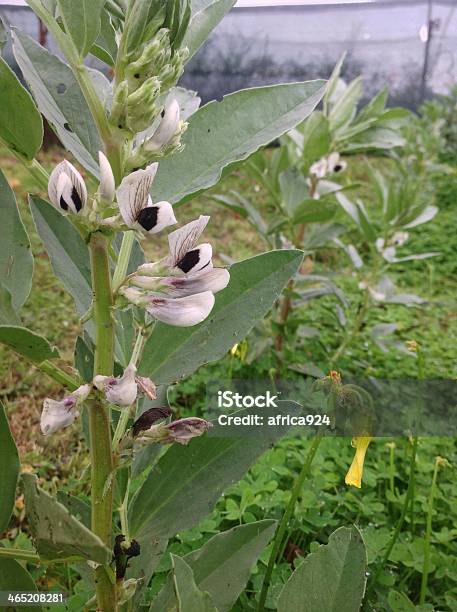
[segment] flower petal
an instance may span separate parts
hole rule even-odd
[[[43,407],[40,424],[42,433],[46,435],[52,434],[61,429],[70,426],[79,414],[75,409],[77,404],[76,397],[70,396],[60,401],[57,401],[50,398],[46,398],[43,403]]]
[[[200,216],[199,218],[191,222],[169,234],[168,238],[170,254],[169,263],[170,267],[176,267],[186,254],[195,247],[210,218],[209,216]]]
[[[156,296],[149,297],[149,303],[145,309],[155,318],[170,325],[184,327],[196,325],[206,319],[210,313],[214,305],[214,295],[210,291],[179,298],[168,298]]]
[[[121,215],[126,225],[130,227],[135,228],[138,221],[138,216],[145,207],[151,202],[149,194],[154,178],[158,168],[158,163],[153,163],[145,169],[137,170],[124,178],[117,190],[117,199]]]
[[[105,393],[107,401],[115,405],[123,407],[129,407],[136,401],[138,390],[136,379],[136,367],[131,363],[124,371],[123,376],[119,378],[98,375],[94,378],[93,383],[97,388]]]
[[[160,280],[160,284],[166,287],[166,291],[169,295],[176,296],[186,296],[208,291],[215,293],[225,288],[228,284],[230,279],[230,275],[229,271],[223,268],[211,268],[200,271],[194,274],[190,274],[183,277],[168,277]],[[140,277],[140,279],[146,279],[150,281],[151,279],[147,277]]]
[[[158,233],[168,226],[176,223],[177,221],[174,214],[172,205],[168,202],[162,201],[155,204],[149,199],[148,205],[139,212],[137,219],[138,228],[151,235]]]
[[[111,166],[107,158],[103,152],[99,151],[99,156],[100,176],[101,178],[100,183],[99,192],[101,199],[107,202],[111,202],[114,200],[115,192],[115,181]]]
[[[179,128],[180,116],[180,112],[179,103],[174,99],[165,109],[163,117],[158,127],[150,139],[147,140],[144,145],[147,152],[159,152],[163,146],[169,143]]]
[[[204,243],[187,252],[176,265],[177,268],[186,274],[197,272],[210,265],[212,257],[212,246],[208,243]]]

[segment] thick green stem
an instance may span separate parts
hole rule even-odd
[[[317,434],[310,446],[300,473],[293,488],[290,499],[275,534],[273,545],[262,587],[257,612],[263,612],[265,608],[265,604],[272,574],[282,543],[288,525],[305,480],[309,473],[313,461],[319,446],[322,439],[321,434]]]
[[[90,446],[91,456],[91,486],[92,530],[110,549],[112,545],[112,504],[113,492],[111,484],[107,486],[113,471],[113,458],[111,446],[111,431],[109,413],[104,404],[96,399],[89,403]],[[94,300],[94,318],[96,329],[94,364],[94,375],[112,375],[114,355],[114,328],[112,316],[112,295],[107,238],[100,233],[93,233],[89,242]],[[100,565],[96,570],[96,589],[98,608],[103,612],[116,611],[116,589],[109,576],[109,568]]]
[[[425,602],[427,589],[428,577],[430,569],[430,546],[432,531],[432,522],[434,499],[440,462],[440,457],[435,460],[434,474],[433,474],[428,503],[428,507],[426,525],[426,531],[424,543],[424,556],[419,603],[422,606]]]
[[[378,579],[380,574],[388,560],[392,550],[396,543],[404,523],[411,500],[412,500],[413,486],[415,476],[417,448],[418,444],[418,438],[414,436],[413,440],[410,460],[408,484],[402,511],[394,532],[382,559],[374,574],[366,592],[365,601],[368,601],[368,597],[371,593]]]

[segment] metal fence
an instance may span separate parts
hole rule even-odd
[[[436,93],[445,93],[457,80],[457,0],[379,0],[369,3],[320,5],[270,6],[251,8],[234,8],[215,30],[209,40],[190,63],[182,84],[198,91],[206,101],[243,87],[329,76],[332,68],[343,51],[348,52],[344,73],[348,79],[360,74],[364,74],[367,96],[387,83],[391,91],[391,103],[415,107],[426,96]],[[38,37],[39,29],[35,18],[27,8],[2,7],[0,13],[7,21]],[[47,45],[54,49],[50,40]]]

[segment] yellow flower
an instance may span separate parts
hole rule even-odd
[[[345,484],[361,488],[361,484],[365,457],[368,446],[373,438],[370,436],[362,436],[360,437],[354,437],[352,441],[352,446],[356,449],[354,458],[345,478]]]

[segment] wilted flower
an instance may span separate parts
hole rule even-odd
[[[98,375],[94,378],[93,383],[96,388],[104,392],[107,400],[112,404],[123,407],[129,407],[135,402],[138,392],[138,388],[136,378],[136,368],[134,364],[130,364],[124,371],[122,377],[117,378],[110,376],[106,376]]]
[[[149,194],[152,184],[154,178],[158,168],[158,164],[154,163],[143,170],[138,170],[125,177],[117,190],[117,199],[121,215],[124,222],[129,228],[138,230],[151,235],[159,232],[169,225],[176,223],[176,219],[171,204],[164,201],[154,204]]]
[[[41,430],[44,435],[49,435],[63,428],[70,426],[79,415],[77,408],[89,395],[91,390],[91,386],[87,384],[81,386],[70,395],[59,401],[48,398],[44,400],[41,418]]]
[[[158,422],[167,417],[171,412],[169,409],[153,408],[142,415],[134,424],[132,430],[132,434],[136,441],[142,443],[159,443],[166,444],[176,442],[180,444],[187,445],[192,438],[200,436],[212,426],[211,422],[195,417],[190,417],[177,420],[170,423]]]
[[[76,168],[69,161],[65,160],[56,166],[49,177],[48,188],[49,197],[53,205],[61,211],[77,214],[83,209],[87,202],[87,189],[83,178]]]
[[[368,446],[373,438],[370,436],[361,436],[353,438],[352,442],[352,446],[356,449],[354,458],[345,478],[345,482],[347,485],[354,486],[361,489],[361,484],[365,457]]]

